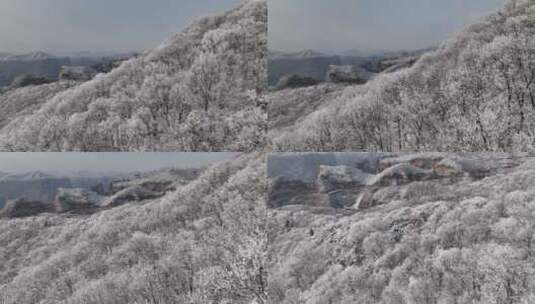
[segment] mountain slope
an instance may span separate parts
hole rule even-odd
[[[102,304],[159,303],[265,303],[266,289],[265,259],[266,253],[265,200],[265,167],[262,155],[247,155],[234,160],[211,166],[196,179],[161,198],[117,207],[91,215],[75,216],[44,214],[40,216],[21,219],[0,220],[0,303],[98,303]]]
[[[281,90],[267,94],[269,121],[269,129],[276,134],[286,127],[291,127],[311,113],[319,109],[327,107],[342,94],[346,87],[345,85],[339,84],[324,83],[319,85],[302,88]]]
[[[10,90],[0,95],[0,130],[13,120],[18,118],[19,119],[33,114],[42,107],[45,102],[57,94],[70,88],[76,85],[76,82],[68,81],[63,81],[37,86],[30,86],[14,90]]]
[[[471,26],[445,43],[437,50],[426,54],[410,68],[387,74],[381,74],[363,87],[348,88],[328,106],[312,113],[287,130],[271,130],[274,148],[283,151],[313,150],[318,151],[366,150],[395,151],[504,151],[533,149],[535,142],[535,39],[535,0],[511,1],[500,11]]]
[[[532,303],[535,299],[535,259],[533,255],[533,228],[535,224],[535,204],[533,198],[535,191],[535,158],[502,154],[454,154],[442,153],[407,155],[347,154],[344,161],[334,161],[332,154],[317,155],[310,154],[307,159],[315,159],[304,168],[316,172],[316,179],[288,174],[290,168],[279,166],[271,171],[269,208],[269,303],[301,303],[306,304],[333,303],[376,303],[380,304],[401,303]],[[288,161],[298,162],[304,155],[288,156]]]
[[[158,47],[138,57],[129,60],[107,74],[100,74],[94,79],[49,98],[38,111],[26,117],[17,117],[9,124],[0,130],[0,149],[5,150],[32,151],[58,151],[69,150],[83,151],[178,150],[205,151],[222,150],[248,151],[263,146],[266,120],[265,105],[261,95],[265,88],[266,72],[267,9],[265,1],[251,0],[226,13],[200,19],[188,28]]]

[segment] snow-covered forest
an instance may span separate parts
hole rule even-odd
[[[57,84],[18,89],[0,95],[0,108],[13,110],[0,113],[0,149],[6,151],[254,151],[264,146],[267,123],[267,115],[263,93],[266,86],[267,46],[267,3],[262,0],[248,0],[229,12],[199,19],[186,29],[159,46],[125,62],[108,73],[98,75],[92,80],[74,85]]]
[[[201,304],[351,304],[355,303],[406,304],[535,304],[535,156],[535,19],[535,0],[509,0],[503,8],[461,31],[439,47],[396,59],[398,64],[377,69],[360,81],[294,79],[294,83],[268,90],[267,0],[244,0],[236,9],[200,19],[158,47],[123,61],[86,81],[73,77],[36,85],[10,86],[0,90],[0,151],[235,151],[244,153],[229,160],[191,171],[159,171],[141,176],[124,175],[108,184],[108,177],[73,182],[40,175],[0,175],[0,261],[0,304],[163,304],[174,303]],[[329,67],[330,76],[360,74],[349,65]],[[41,187],[32,197],[17,199],[31,183]],[[74,66],[63,73],[84,74]],[[384,151],[363,153],[341,151]]]
[[[268,266],[270,303],[393,303],[421,304],[440,303],[533,303],[535,299],[535,263],[533,246],[535,219],[535,158],[524,155],[423,153],[419,154],[329,153],[273,154],[268,160],[269,184],[269,259]]]
[[[171,303],[265,303],[267,298],[267,274],[265,266],[267,254],[267,238],[265,197],[266,185],[264,156],[257,154],[249,154],[207,168],[192,180],[174,184],[176,188],[157,198],[150,198],[146,189],[140,201],[139,187],[156,187],[165,176],[145,177],[141,180],[115,185],[125,189],[112,196],[118,204],[106,204],[106,208],[86,213],[73,212],[63,213],[43,213],[35,216],[6,219],[0,218],[0,303],[10,304],[31,303],[92,303],[96,304]],[[58,196],[62,206],[73,206],[65,202],[79,201],[81,191],[67,191]],[[127,189],[137,189],[135,194],[123,195]]]
[[[290,125],[271,126],[269,136],[276,151],[517,151],[532,151],[535,145],[535,0],[511,0],[499,11],[470,26],[444,43],[436,50],[423,55],[412,67],[392,73],[382,73],[366,84],[339,88],[335,95],[322,102],[320,107],[315,102],[311,111],[295,111],[303,114],[292,117]],[[292,106],[300,107],[309,100],[319,100],[325,88],[321,86],[280,91],[269,95],[270,121],[279,121],[281,116],[293,111]],[[297,100],[293,105],[289,100]],[[290,107],[284,111],[278,109]]]

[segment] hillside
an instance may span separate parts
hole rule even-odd
[[[272,92],[267,95],[269,122],[269,131],[274,133],[273,135],[277,134],[284,128],[291,127],[310,114],[322,108],[326,108],[344,92],[346,86],[342,84],[323,83],[316,86],[311,86],[303,88],[288,89]]]
[[[269,182],[269,303],[469,303],[532,303],[535,299],[535,265],[533,244],[535,177],[535,158],[522,155],[494,154],[451,154],[445,153],[409,154],[333,153],[271,155],[268,162]]]
[[[365,85],[349,87],[326,106],[304,117],[299,117],[290,129],[271,129],[271,139],[275,149],[281,151],[490,151],[525,151],[533,149],[535,142],[534,130],[535,124],[535,4],[533,0],[520,1],[509,1],[504,8],[469,27],[446,42],[436,50],[425,54],[411,67],[393,72],[380,74]],[[283,100],[295,99],[299,91],[286,90],[276,98]]]
[[[262,155],[246,155],[234,160],[214,165],[201,173],[199,177],[170,191],[158,198],[139,201],[126,201],[121,205],[108,205],[106,209],[90,214],[45,213],[38,216],[15,219],[0,219],[0,302],[6,304],[17,303],[97,303],[101,304],[160,303],[265,303],[266,295],[265,259],[267,242],[265,220],[265,167]],[[71,191],[63,194],[61,202],[79,202],[84,193],[79,191]],[[98,200],[98,196],[88,195],[84,203]],[[136,188],[141,184],[130,186]]]
[[[0,130],[6,126],[14,119],[31,115],[40,109],[45,103],[49,99],[53,97],[57,94],[79,84],[79,83],[71,81],[63,81],[37,86],[28,86],[26,87],[8,91],[0,94]]]
[[[9,124],[0,129],[0,149],[8,151],[227,151],[249,151],[264,146],[266,123],[265,102],[262,95],[266,85],[267,43],[267,11],[265,1],[251,0],[244,2],[237,8],[225,13],[200,19],[183,31],[159,46],[125,62],[107,74],[100,74],[90,81],[78,85],[47,98],[37,110],[11,118]],[[0,95],[0,104],[9,103],[11,99],[5,100]]]

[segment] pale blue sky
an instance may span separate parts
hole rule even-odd
[[[0,0],[0,52],[21,53],[40,50],[51,52],[108,51],[138,51],[153,47],[179,31],[199,17],[228,10],[238,5],[241,0]]]
[[[118,172],[150,171],[167,167],[188,168],[193,168],[236,157],[238,153],[23,153],[12,153],[6,152],[0,154],[0,172],[18,173],[34,171],[55,172],[61,172],[63,173],[85,171],[97,173]]]
[[[416,49],[436,45],[464,27],[503,6],[506,0],[328,0],[269,0],[269,46],[271,50],[294,51],[309,49],[327,52],[337,52],[355,49],[367,51],[384,50]]]

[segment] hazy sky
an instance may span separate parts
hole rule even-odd
[[[380,50],[388,50],[417,49],[439,44],[453,33],[462,29],[464,25],[471,23],[503,6],[506,0],[328,0],[269,0],[269,46],[271,50],[288,51],[298,51],[306,49],[328,52],[337,52],[355,49],[367,51]]]
[[[146,171],[160,169],[166,167],[172,167],[185,168],[198,167],[222,160],[229,159],[239,154],[236,153],[0,153],[0,172],[10,172],[17,173],[33,171],[58,172],[68,173],[69,172],[86,171],[98,173],[109,172],[121,172]]]
[[[0,0],[0,52],[20,53],[41,50],[51,52],[104,51],[138,51],[153,47],[179,31],[199,17],[227,10],[239,4],[241,0]]]

